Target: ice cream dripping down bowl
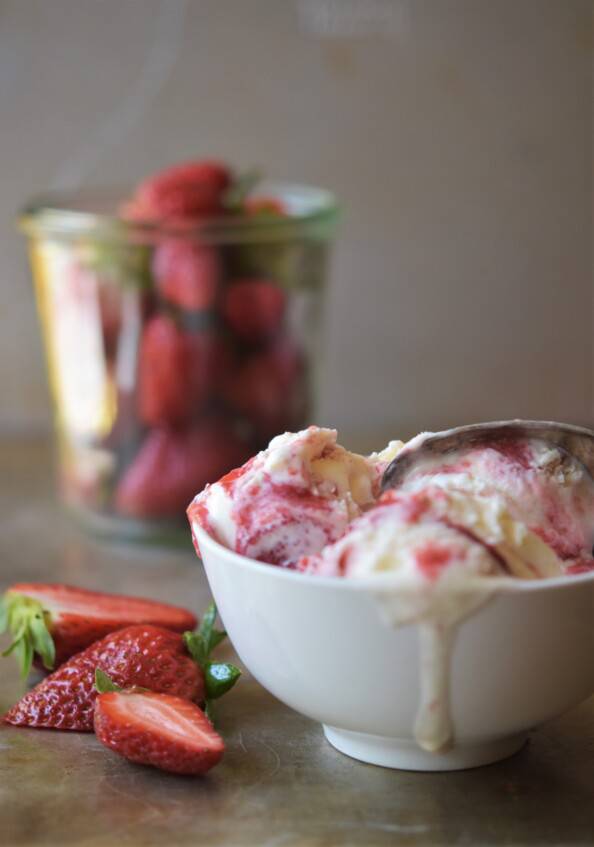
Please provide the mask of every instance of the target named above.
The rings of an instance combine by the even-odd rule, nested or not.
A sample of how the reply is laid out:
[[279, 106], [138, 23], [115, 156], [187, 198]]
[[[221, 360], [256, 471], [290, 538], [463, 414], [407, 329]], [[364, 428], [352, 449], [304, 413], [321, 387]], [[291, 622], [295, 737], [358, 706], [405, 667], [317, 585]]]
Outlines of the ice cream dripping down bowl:
[[[367, 763], [410, 770], [445, 771], [476, 767], [504, 759], [522, 748], [530, 731], [588, 698], [594, 691], [594, 571], [541, 579], [523, 579], [501, 576], [471, 580], [455, 586], [446, 584], [432, 599], [431, 626], [419, 611], [425, 602], [415, 586], [404, 586], [390, 573], [345, 579], [296, 572], [247, 558], [224, 547], [201, 528], [193, 525], [210, 586], [226, 629], [244, 665], [263, 686], [286, 705], [321, 723], [327, 740], [341, 752]], [[549, 434], [546, 440], [570, 452], [591, 471], [588, 450], [594, 436], [587, 430], [562, 426], [563, 438]], [[396, 484], [394, 464], [386, 469], [385, 486]], [[434, 451], [440, 436], [452, 438], [456, 431], [432, 435]], [[520, 421], [485, 425], [518, 427]], [[544, 429], [528, 435], [545, 439]]]

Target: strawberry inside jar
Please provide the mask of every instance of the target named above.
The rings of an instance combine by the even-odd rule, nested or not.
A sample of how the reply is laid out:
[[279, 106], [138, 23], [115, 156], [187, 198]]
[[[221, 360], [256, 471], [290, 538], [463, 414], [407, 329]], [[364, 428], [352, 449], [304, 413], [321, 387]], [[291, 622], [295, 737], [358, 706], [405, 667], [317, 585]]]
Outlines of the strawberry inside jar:
[[253, 172], [244, 173], [224, 162], [210, 159], [185, 162], [152, 174], [131, 191], [106, 199], [64, 197], [29, 207], [21, 222], [32, 243], [33, 269], [40, 298], [58, 432], [61, 490], [71, 510], [93, 531], [143, 540], [187, 542], [184, 512], [195, 493], [265, 447], [273, 436], [308, 425], [320, 322], [327, 250], [337, 216], [333, 197], [325, 191], [304, 186], [269, 183]]

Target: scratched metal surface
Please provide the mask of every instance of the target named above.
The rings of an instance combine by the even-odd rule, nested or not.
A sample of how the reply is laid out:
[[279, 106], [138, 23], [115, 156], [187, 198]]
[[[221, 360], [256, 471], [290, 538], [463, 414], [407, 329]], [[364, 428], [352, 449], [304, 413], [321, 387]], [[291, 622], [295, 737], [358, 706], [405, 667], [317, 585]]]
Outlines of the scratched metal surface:
[[[229, 748], [223, 763], [204, 779], [186, 779], [131, 765], [100, 746], [92, 735], [0, 728], [0, 845], [83, 845], [87, 847], [158, 845], [257, 845], [261, 847], [321, 847], [326, 845], [547, 844], [591, 845], [594, 840], [594, 699], [535, 733], [528, 747], [509, 761], [475, 771], [450, 774], [419, 774], [390, 771], [358, 763], [333, 750], [323, 739], [320, 727], [284, 707], [247, 677], [219, 707], [220, 727]], [[155, 596], [201, 608], [208, 601], [208, 589], [197, 560], [189, 555], [100, 547], [88, 542], [71, 527], [52, 502], [47, 450], [40, 444], [0, 443], [0, 579], [2, 586], [16, 579], [53, 579]], [[4, 662], [0, 678], [0, 708], [7, 708], [23, 690], [10, 662]]]

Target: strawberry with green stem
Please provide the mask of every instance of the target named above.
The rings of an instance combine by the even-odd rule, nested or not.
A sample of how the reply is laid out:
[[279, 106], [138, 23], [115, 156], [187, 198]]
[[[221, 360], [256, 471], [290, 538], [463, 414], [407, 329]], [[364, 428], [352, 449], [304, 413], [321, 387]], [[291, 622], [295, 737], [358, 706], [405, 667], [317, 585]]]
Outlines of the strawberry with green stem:
[[216, 610], [213, 604], [207, 611], [198, 632], [181, 634], [159, 627], [148, 625], [135, 625], [113, 632], [70, 659], [21, 698], [4, 717], [5, 722], [18, 726], [85, 731], [92, 731], [94, 706], [96, 697], [95, 676], [98, 668], [108, 675], [121, 687], [137, 686], [200, 703], [205, 702], [211, 711], [211, 701], [221, 696], [234, 685], [241, 673], [232, 664], [212, 661], [209, 655], [226, 635], [214, 629]]
[[181, 633], [196, 627], [196, 616], [189, 610], [149, 599], [101, 592], [60, 584], [32, 583], [18, 583], [11, 586], [0, 601], [0, 633], [8, 631], [12, 634], [12, 643], [2, 655], [14, 653], [18, 660], [23, 678], [27, 676], [34, 660], [46, 669], [51, 670], [90, 645], [114, 631], [135, 624], [150, 624]]

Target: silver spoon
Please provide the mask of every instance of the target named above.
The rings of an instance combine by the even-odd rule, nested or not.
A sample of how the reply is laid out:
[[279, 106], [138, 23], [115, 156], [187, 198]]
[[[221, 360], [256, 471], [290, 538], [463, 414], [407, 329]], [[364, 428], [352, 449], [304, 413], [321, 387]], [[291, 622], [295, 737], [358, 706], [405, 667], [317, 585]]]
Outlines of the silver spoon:
[[594, 431], [578, 426], [547, 421], [509, 420], [467, 425], [435, 433], [418, 436], [410, 442], [410, 446], [405, 446], [385, 470], [382, 480], [382, 490], [399, 486], [417, 464], [425, 459], [434, 458], [479, 444], [484, 444], [501, 439], [537, 439], [556, 446], [580, 461], [594, 479]]

